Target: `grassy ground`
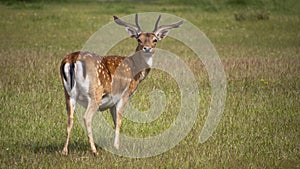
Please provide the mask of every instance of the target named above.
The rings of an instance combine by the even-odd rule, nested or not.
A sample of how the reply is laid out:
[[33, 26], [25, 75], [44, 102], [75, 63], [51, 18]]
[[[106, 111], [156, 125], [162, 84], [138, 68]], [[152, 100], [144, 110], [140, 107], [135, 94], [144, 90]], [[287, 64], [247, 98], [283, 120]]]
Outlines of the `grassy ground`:
[[[218, 1], [213, 4], [183, 4], [178, 1], [171, 6], [167, 2], [147, 4], [143, 3], [121, 3], [121, 2], [61, 4], [51, 3], [47, 4], [39, 3], [10, 3], [0, 6], [0, 77], [0, 168], [139, 168], [300, 168], [300, 63], [300, 19], [297, 8], [285, 9], [292, 6], [273, 3], [273, 6], [248, 4], [243, 1], [227, 1], [226, 6]], [[203, 144], [198, 144], [198, 138], [209, 108], [210, 96], [208, 78], [204, 67], [194, 61], [191, 52], [172, 39], [166, 39], [158, 47], [169, 50], [183, 57], [197, 78], [201, 96], [200, 111], [195, 125], [186, 138], [170, 151], [150, 158], [136, 159], [120, 157], [99, 148], [100, 157], [94, 158], [90, 153], [86, 134], [76, 118], [70, 144], [70, 153], [68, 157], [61, 156], [60, 152], [65, 141], [66, 117], [63, 92], [59, 77], [59, 62], [67, 52], [79, 50], [88, 38], [103, 25], [110, 21], [113, 15], [124, 16], [133, 12], [160, 11], [177, 15], [190, 21], [201, 29], [210, 39], [215, 46], [224, 65], [227, 78], [227, 97], [224, 115], [217, 129], [211, 138]], [[168, 109], [157, 122], [142, 126], [124, 119], [122, 133], [142, 136], [164, 130], [177, 115], [172, 114], [177, 108], [171, 105], [177, 102], [171, 99]], [[155, 85], [166, 90], [168, 98], [174, 98], [173, 82], [165, 83], [166, 75], [154, 70], [133, 99], [136, 108], [147, 109], [148, 102], [146, 93]], [[135, 45], [130, 38], [128, 42], [133, 46], [115, 48], [114, 54], [127, 54], [134, 50]], [[256, 19], [265, 11], [269, 17], [262, 20]], [[238, 21], [235, 14], [242, 15], [246, 18]], [[247, 11], [242, 7], [246, 5]]]

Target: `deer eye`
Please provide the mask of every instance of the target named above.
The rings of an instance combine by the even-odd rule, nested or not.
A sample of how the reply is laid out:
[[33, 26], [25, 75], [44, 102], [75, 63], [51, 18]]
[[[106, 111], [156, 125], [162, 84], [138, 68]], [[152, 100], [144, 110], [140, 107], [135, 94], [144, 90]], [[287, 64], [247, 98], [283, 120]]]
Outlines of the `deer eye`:
[[143, 42], [139, 39], [137, 39], [138, 43], [142, 43]]
[[157, 39], [155, 39], [154, 38], [153, 43], [156, 43], [157, 41]]

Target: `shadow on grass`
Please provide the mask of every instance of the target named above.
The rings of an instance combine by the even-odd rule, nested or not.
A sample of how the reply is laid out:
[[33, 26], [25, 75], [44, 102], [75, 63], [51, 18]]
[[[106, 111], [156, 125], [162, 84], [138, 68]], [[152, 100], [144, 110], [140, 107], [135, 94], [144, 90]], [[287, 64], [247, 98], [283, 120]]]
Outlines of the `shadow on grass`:
[[[54, 153], [57, 154], [59, 153], [60, 155], [64, 146], [64, 142], [58, 143], [54, 143], [36, 142], [25, 142], [27, 143], [22, 143], [22, 147], [27, 150], [33, 153], [38, 154], [43, 153], [50, 154]], [[68, 150], [69, 148], [69, 153], [75, 152], [77, 154], [84, 154], [89, 152], [90, 148], [88, 142], [83, 142], [79, 141], [81, 142], [70, 142], [69, 145]], [[101, 152], [102, 148], [98, 146], [96, 146], [97, 150]]]

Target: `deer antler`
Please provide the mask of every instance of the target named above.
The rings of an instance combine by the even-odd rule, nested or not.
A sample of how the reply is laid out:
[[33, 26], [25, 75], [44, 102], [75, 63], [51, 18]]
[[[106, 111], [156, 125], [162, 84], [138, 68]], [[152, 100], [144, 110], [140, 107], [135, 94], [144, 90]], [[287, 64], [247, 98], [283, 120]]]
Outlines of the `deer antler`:
[[165, 25], [158, 26], [158, 23], [160, 19], [160, 15], [155, 25], [155, 27], [153, 31], [155, 33], [160, 32], [164, 30], [168, 30], [174, 28], [178, 28], [183, 22], [182, 20], [174, 23], [173, 24]]
[[169, 30], [170, 29], [174, 28], [178, 28], [183, 22], [182, 20], [168, 25], [164, 25], [158, 26], [159, 21], [160, 21], [161, 16], [160, 14], [155, 24], [155, 29], [154, 27], [153, 33], [158, 37], [162, 39], [163, 38], [166, 36]]
[[160, 14], [155, 24], [155, 27], [153, 31], [151, 32], [155, 32], [157, 30], [159, 21], [160, 21], [161, 16]]
[[117, 16], [112, 16], [114, 17], [114, 21], [118, 24], [122, 26], [125, 26], [128, 30], [129, 31], [133, 31], [135, 35], [136, 34], [137, 35], [143, 32], [139, 25], [138, 16], [138, 14], [136, 14], [135, 17], [135, 23], [136, 25], [131, 24], [124, 21], [118, 18]]
[[135, 18], [135, 22], [138, 29], [139, 34], [140, 33], [143, 32], [139, 25], [138, 14], [136, 12]]

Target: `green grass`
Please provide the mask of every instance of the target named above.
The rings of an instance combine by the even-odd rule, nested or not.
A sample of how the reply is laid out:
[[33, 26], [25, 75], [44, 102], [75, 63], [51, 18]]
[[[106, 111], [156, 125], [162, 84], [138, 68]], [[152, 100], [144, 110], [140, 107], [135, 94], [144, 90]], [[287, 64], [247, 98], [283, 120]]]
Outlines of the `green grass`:
[[[217, 1], [204, 1], [199, 6], [194, 3], [183, 4], [176, 1], [171, 5], [166, 2], [153, 2], [149, 5], [142, 3], [109, 2], [101, 3], [94, 2], [69, 4], [65, 3], [13, 3], [0, 6], [0, 109], [0, 168], [300, 168], [300, 76], [300, 17], [298, 8], [286, 9], [293, 2], [269, 1], [251, 1], [247, 4], [242, 1], [232, 0], [223, 2]], [[59, 75], [59, 64], [65, 54], [80, 49], [89, 37], [102, 26], [112, 20], [112, 15], [124, 16], [136, 12], [153, 11], [153, 9], [183, 17], [199, 27], [209, 38], [215, 46], [221, 58], [227, 77], [227, 94], [225, 112], [217, 129], [207, 142], [199, 144], [198, 139], [209, 108], [211, 94], [206, 69], [189, 49], [173, 39], [169, 38], [159, 43], [159, 47], [174, 52], [185, 60], [195, 75], [200, 91], [200, 110], [196, 122], [188, 136], [172, 149], [160, 155], [148, 158], [135, 159], [117, 156], [99, 148], [100, 157], [95, 158], [90, 154], [86, 133], [79, 123], [80, 119], [76, 118], [69, 147], [70, 153], [67, 158], [60, 154], [64, 144], [67, 118], [65, 110], [63, 90]], [[134, 106], [145, 111], [149, 105], [147, 93], [154, 88], [164, 89], [168, 100], [166, 111], [154, 122], [147, 124], [137, 124], [125, 119], [122, 128], [122, 133], [139, 137], [154, 135], [165, 130], [177, 116], [178, 105], [173, 107], [179, 97], [175, 82], [167, 75], [158, 71], [152, 71], [150, 75], [141, 85], [137, 93], [132, 99]], [[268, 20], [252, 20], [236, 21], [234, 13], [243, 11], [243, 6], [249, 11], [264, 10], [271, 12]], [[135, 42], [129, 38], [112, 50], [111, 53], [126, 55], [135, 50]], [[111, 120], [108, 112], [103, 112], [106, 119]]]

